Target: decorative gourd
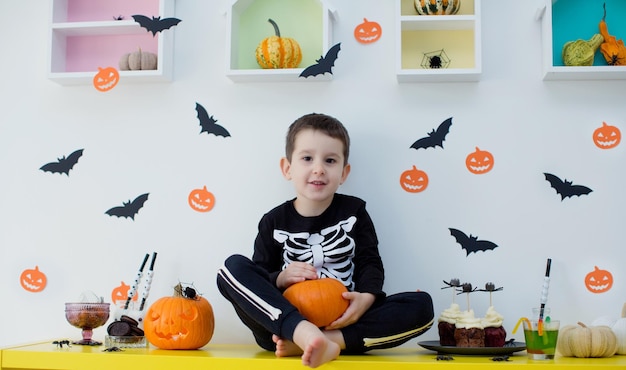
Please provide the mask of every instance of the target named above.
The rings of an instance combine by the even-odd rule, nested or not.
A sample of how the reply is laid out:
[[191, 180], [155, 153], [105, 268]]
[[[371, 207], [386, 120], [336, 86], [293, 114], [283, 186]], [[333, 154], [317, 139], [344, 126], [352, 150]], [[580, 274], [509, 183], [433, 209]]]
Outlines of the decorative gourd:
[[601, 317], [595, 320], [591, 325], [605, 325], [610, 327], [616, 336], [617, 344], [617, 354], [622, 355], [626, 355], [626, 302], [622, 308], [621, 317], [616, 319], [608, 316]]
[[256, 59], [261, 68], [268, 69], [296, 68], [300, 63], [302, 59], [302, 55], [300, 47], [297, 41], [291, 38], [281, 37], [278, 25], [271, 19], [267, 20], [273, 25], [275, 32], [275, 36], [268, 37], [262, 40], [257, 47], [256, 52]]
[[294, 305], [303, 316], [318, 327], [325, 327], [340, 317], [345, 312], [350, 302], [341, 296], [343, 292], [347, 292], [347, 288], [339, 281], [333, 278], [321, 278], [313, 280], [307, 280], [292, 285], [285, 290], [283, 294], [286, 299], [293, 305]]
[[590, 40], [583, 40], [579, 39], [574, 41], [570, 41], [565, 43], [562, 50], [562, 58], [565, 66], [592, 66], [594, 62], [594, 55], [596, 51], [600, 46], [604, 40], [603, 36], [600, 34], [594, 34]]
[[605, 21], [606, 17], [606, 4], [604, 4], [604, 14], [602, 19], [599, 24], [600, 34], [604, 37], [604, 42], [600, 46], [600, 50], [608, 65], [626, 65], [626, 47], [622, 39], [617, 40], [615, 36], [610, 35], [608, 31], [608, 27]]
[[119, 63], [119, 69], [124, 71], [133, 70], [156, 70], [158, 64], [157, 59], [157, 55], [153, 53], [149, 52], [143, 52], [140, 47], [137, 51], [125, 54], [120, 58]]
[[416, 10], [419, 15], [449, 15], [456, 14], [460, 7], [460, 0], [415, 0], [414, 5]]
[[153, 345], [162, 349], [197, 349], [204, 346], [211, 340], [214, 330], [214, 316], [212, 307], [206, 299], [196, 294], [195, 290], [189, 287], [183, 289], [180, 283], [174, 288], [175, 294], [171, 297], [163, 297], [154, 302], [147, 310], [144, 320], [144, 333], [147, 340]]
[[559, 330], [557, 345], [557, 349], [563, 356], [568, 357], [588, 358], [611, 357], [617, 352], [617, 338], [609, 326], [587, 326], [579, 321], [577, 325], [567, 325]]

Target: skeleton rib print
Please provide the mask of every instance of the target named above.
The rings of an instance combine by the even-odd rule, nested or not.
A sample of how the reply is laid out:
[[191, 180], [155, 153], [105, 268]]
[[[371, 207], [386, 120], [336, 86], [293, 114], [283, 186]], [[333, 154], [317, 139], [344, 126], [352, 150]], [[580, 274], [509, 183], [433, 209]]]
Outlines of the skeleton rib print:
[[295, 233], [279, 230], [274, 230], [274, 239], [283, 245], [283, 270], [289, 263], [298, 261], [309, 263], [316, 267], [319, 277], [329, 277], [339, 279], [348, 289], [352, 290], [354, 286], [352, 275], [354, 268], [352, 261], [355, 251], [355, 243], [353, 238], [348, 235], [356, 222], [356, 217], [352, 216], [332, 226], [324, 229], [317, 233], [300, 232]]

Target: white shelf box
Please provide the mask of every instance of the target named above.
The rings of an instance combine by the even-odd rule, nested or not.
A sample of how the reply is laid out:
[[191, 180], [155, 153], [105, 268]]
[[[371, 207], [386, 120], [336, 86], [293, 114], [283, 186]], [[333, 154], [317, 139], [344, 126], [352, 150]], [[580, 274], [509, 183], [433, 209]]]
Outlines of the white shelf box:
[[[581, 66], [565, 66], [554, 61], [555, 57], [553, 23], [553, 7], [559, 0], [542, 0], [542, 4], [537, 12], [537, 18], [541, 21], [543, 80], [617, 80], [626, 79], [626, 66], [611, 66], [607, 65]], [[618, 21], [613, 24], [609, 22], [609, 30], [611, 34], [616, 35], [612, 31], [621, 21], [626, 15], [626, 6], [623, 6], [623, 0], [606, 1], [608, 9], [613, 9], [614, 12], [609, 15], [607, 10], [607, 19], [612, 19]], [[580, 36], [581, 39], [590, 39], [594, 32], [599, 32], [597, 26], [602, 16], [602, 6], [603, 2], [591, 3], [587, 3], [579, 10], [582, 12], [589, 12], [589, 6], [600, 7], [592, 13], [599, 14], [600, 18], [596, 19], [590, 19], [591, 26], [588, 37]], [[602, 58], [598, 51], [594, 58]], [[570, 0], [568, 6], [576, 6]], [[621, 6], [617, 11], [615, 5]], [[617, 36], [618, 39], [622, 38]]]
[[[454, 15], [419, 15], [415, 9], [413, 0], [396, 0], [396, 41], [397, 45], [396, 66], [396, 73], [398, 82], [459, 82], [478, 81], [482, 72], [481, 50], [482, 46], [481, 37], [481, 0], [462, 0], [459, 12]], [[432, 55], [441, 56], [445, 63], [440, 66], [438, 58], [436, 63], [432, 63]]]
[[[119, 71], [121, 81], [146, 82], [171, 81], [173, 68], [173, 44], [175, 27], [158, 33], [154, 36], [131, 18], [132, 14], [142, 14], [149, 17], [158, 16], [162, 18], [173, 17], [175, 9], [175, 0], [138, 0], [130, 3], [125, 0], [51, 0], [51, 15], [48, 66], [48, 78], [63, 85], [79, 85], [90, 84], [99, 68], [112, 67], [117, 69], [120, 57], [125, 54], [140, 49], [157, 54], [158, 61], [157, 70], [127, 71]], [[118, 15], [116, 5], [128, 10], [128, 14], [124, 14], [122, 20], [114, 20]], [[124, 45], [133, 45], [132, 48], [123, 49]]]
[[[228, 11], [227, 46], [226, 75], [235, 82], [268, 82], [308, 80], [325, 81], [332, 79], [332, 74], [328, 73], [312, 77], [304, 78], [299, 76], [305, 68], [313, 64], [333, 46], [332, 37], [332, 22], [334, 11], [322, 0], [299, 0], [295, 1], [273, 0], [235, 0]], [[278, 25], [282, 37], [293, 38], [298, 42], [302, 50], [303, 58], [298, 68], [280, 69], [262, 69], [256, 61], [255, 52], [257, 46], [264, 38], [274, 35], [274, 30], [268, 19], [274, 20]]]

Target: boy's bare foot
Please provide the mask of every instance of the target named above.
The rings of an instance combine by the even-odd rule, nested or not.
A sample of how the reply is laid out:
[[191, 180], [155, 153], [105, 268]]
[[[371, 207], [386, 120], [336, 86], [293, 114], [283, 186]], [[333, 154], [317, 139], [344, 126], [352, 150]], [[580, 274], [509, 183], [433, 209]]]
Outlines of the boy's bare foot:
[[302, 356], [302, 364], [314, 368], [337, 358], [340, 352], [340, 349], [339, 345], [331, 341], [324, 336], [320, 337], [315, 337], [311, 339], [306, 347]]
[[302, 350], [302, 361], [303, 365], [313, 368], [317, 367], [338, 357], [341, 349], [339, 345], [331, 340], [318, 328], [313, 324], [307, 321], [301, 321], [296, 327], [293, 338], [293, 343]]
[[273, 335], [272, 339], [276, 345], [276, 349], [275, 353], [277, 357], [299, 356], [303, 354], [303, 350], [299, 347], [293, 342], [279, 337], [277, 335]]

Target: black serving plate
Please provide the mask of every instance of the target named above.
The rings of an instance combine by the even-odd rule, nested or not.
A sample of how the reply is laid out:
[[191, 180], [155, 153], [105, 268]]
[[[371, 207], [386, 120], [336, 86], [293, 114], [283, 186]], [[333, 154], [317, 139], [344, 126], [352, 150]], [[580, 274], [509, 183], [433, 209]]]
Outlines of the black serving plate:
[[525, 342], [514, 342], [511, 344], [507, 343], [504, 347], [466, 347], [446, 346], [442, 346], [438, 340], [433, 341], [426, 341], [418, 342], [419, 345], [426, 349], [434, 351], [438, 353], [445, 354], [468, 355], [497, 356], [495, 355], [509, 355], [526, 349]]

